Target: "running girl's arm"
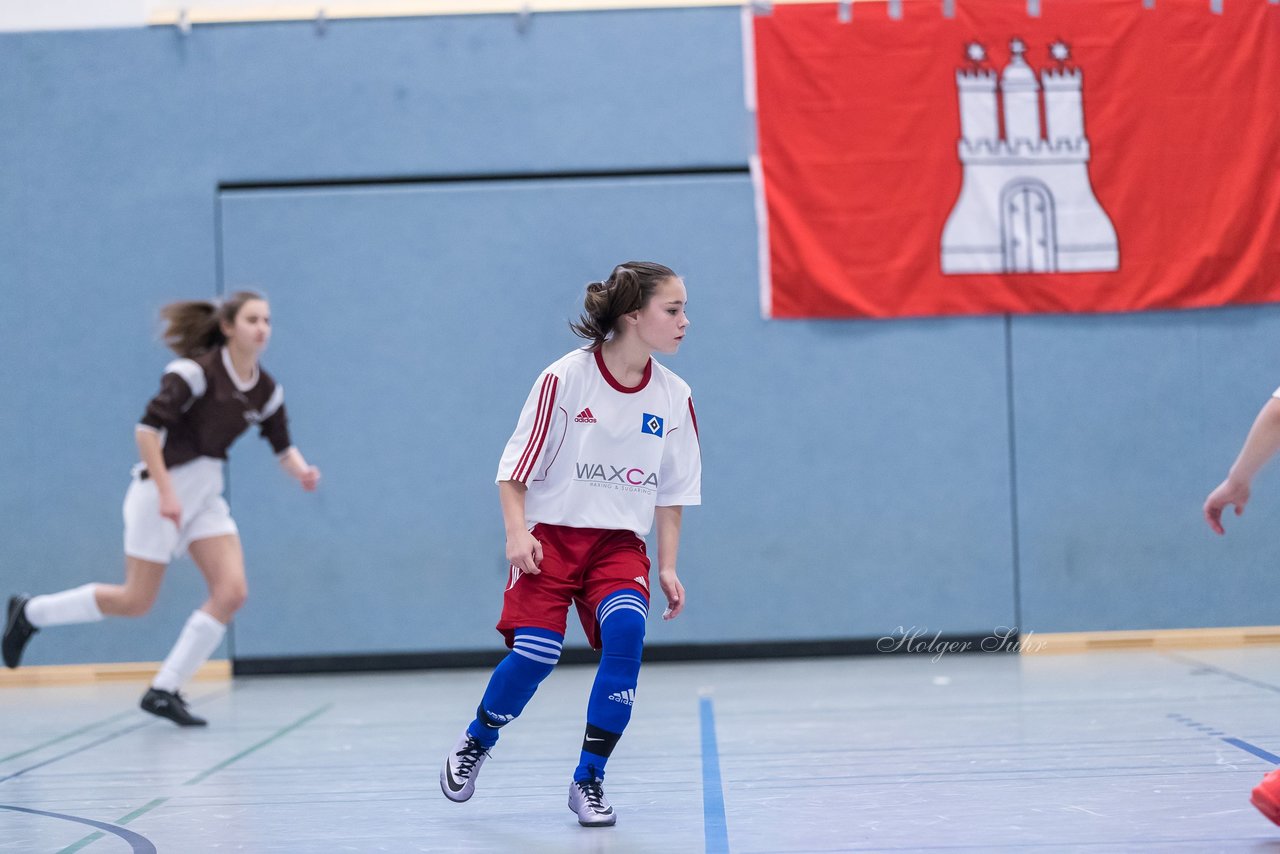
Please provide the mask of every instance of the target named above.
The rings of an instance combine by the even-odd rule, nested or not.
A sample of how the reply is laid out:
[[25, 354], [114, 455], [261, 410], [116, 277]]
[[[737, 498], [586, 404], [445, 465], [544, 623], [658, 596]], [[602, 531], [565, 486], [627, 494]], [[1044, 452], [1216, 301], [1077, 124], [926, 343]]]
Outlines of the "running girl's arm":
[[318, 468], [307, 463], [300, 451], [295, 447], [291, 446], [279, 455], [280, 466], [288, 475], [298, 480], [305, 491], [314, 491], [317, 487], [321, 476]]
[[1274, 397], [1262, 407], [1251, 428], [1240, 452], [1227, 477], [1206, 499], [1203, 510], [1207, 522], [1217, 534], [1226, 533], [1220, 520], [1226, 506], [1234, 506], [1236, 515], [1241, 515], [1250, 497], [1251, 480], [1280, 448], [1280, 400]]
[[682, 520], [682, 506], [657, 506], [655, 510], [655, 524], [658, 540], [658, 553], [659, 583], [667, 599], [668, 605], [663, 615], [664, 620], [674, 619], [682, 612], [685, 602], [685, 593], [676, 571], [676, 567]]
[[143, 464], [158, 490], [160, 515], [180, 526], [182, 508], [173, 489], [171, 479], [163, 458], [163, 448], [160, 431], [175, 425], [186, 410], [206, 391], [207, 381], [200, 366], [190, 359], [182, 358], [169, 363], [161, 379], [160, 390], [149, 402], [135, 430], [135, 438]]
[[305, 491], [314, 491], [317, 487], [321, 476], [318, 468], [307, 463], [300, 451], [292, 444], [289, 431], [287, 410], [284, 404], [284, 393], [282, 385], [276, 384], [269, 399], [262, 409], [262, 420], [259, 426], [261, 436], [270, 444], [286, 474], [298, 480]]
[[138, 424], [135, 430], [135, 437], [141, 460], [147, 471], [148, 477], [155, 482], [159, 495], [159, 508], [161, 516], [170, 520], [176, 525], [180, 525], [181, 515], [181, 505], [174, 492], [170, 475], [164, 462], [160, 435], [156, 429], [144, 424]]
[[516, 481], [506, 480], [499, 482], [499, 493], [506, 534], [506, 558], [511, 565], [531, 574], [539, 574], [543, 556], [542, 545], [528, 530], [525, 514], [525, 497], [527, 490], [526, 484]]

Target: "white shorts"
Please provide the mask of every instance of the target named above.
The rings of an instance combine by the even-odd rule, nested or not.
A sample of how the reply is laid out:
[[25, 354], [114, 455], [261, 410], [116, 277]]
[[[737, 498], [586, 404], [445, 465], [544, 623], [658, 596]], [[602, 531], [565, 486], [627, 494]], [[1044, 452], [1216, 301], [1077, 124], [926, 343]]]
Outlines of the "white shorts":
[[167, 564], [185, 553], [191, 542], [216, 536], [239, 533], [224, 497], [223, 460], [201, 457], [170, 470], [171, 481], [182, 509], [182, 524], [178, 526], [160, 515], [158, 490], [154, 480], [141, 478], [137, 470], [126, 494], [123, 506], [124, 528], [124, 549], [125, 555], [156, 563]]

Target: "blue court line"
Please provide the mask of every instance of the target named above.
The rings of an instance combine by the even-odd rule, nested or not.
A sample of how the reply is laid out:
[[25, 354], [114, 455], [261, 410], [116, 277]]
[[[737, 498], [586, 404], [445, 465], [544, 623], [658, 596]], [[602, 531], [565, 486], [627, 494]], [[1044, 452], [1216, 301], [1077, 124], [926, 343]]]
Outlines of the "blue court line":
[[1264, 760], [1280, 766], [1280, 757], [1254, 745], [1237, 738], [1231, 737], [1225, 737], [1220, 740], [1246, 751]]
[[98, 828], [103, 835], [110, 833], [122, 839], [128, 843], [135, 854], [157, 854], [157, 849], [155, 845], [143, 836], [135, 832], [116, 825], [76, 816], [8, 805], [0, 805], [0, 809], [10, 810], [75, 822]]
[[38, 751], [44, 748], [92, 730], [96, 728], [128, 716], [132, 716], [133, 711], [125, 711], [79, 728], [36, 745], [0, 758], [0, 764]]
[[0, 776], [0, 784], [29, 772], [54, 763], [66, 758], [85, 751], [150, 725], [153, 721], [144, 721], [115, 731], [101, 738], [48, 759], [4, 776]]
[[[183, 786], [194, 785], [275, 741], [290, 732], [297, 729], [332, 708], [333, 703], [328, 703], [316, 709], [299, 719], [278, 730], [270, 736], [184, 781]], [[117, 820], [118, 824], [125, 824], [158, 807], [169, 801], [170, 796], [156, 799]], [[58, 854], [74, 854], [106, 835], [101, 832], [95, 832], [58, 852]]]
[[1196, 666], [1201, 669], [1206, 670], [1239, 682], [1274, 692], [1280, 693], [1280, 686], [1245, 676], [1217, 666], [1202, 662], [1188, 656], [1176, 653], [1165, 653], [1166, 657]]
[[[156, 718], [148, 715], [147, 720], [122, 728], [91, 742], [17, 771], [0, 777], [0, 784], [36, 769], [41, 768], [105, 743], [157, 722]], [[120, 714], [44, 744], [32, 749], [33, 750], [55, 743], [73, 735], [79, 734], [99, 725], [134, 712]], [[208, 693], [192, 703], [202, 702], [229, 693], [226, 691]], [[6, 758], [13, 758], [33, 751], [29, 750]]]
[[[124, 825], [167, 802], [170, 798], [158, 798], [138, 809], [117, 820], [117, 825]], [[100, 831], [81, 839], [77, 842], [60, 850], [57, 854], [74, 854], [106, 835]]]
[[700, 711], [702, 754], [702, 769], [705, 847], [707, 854], [728, 854], [729, 848], [715, 726], [713, 703], [710, 697], [701, 697], [700, 702]]
[[[1056, 842], [1021, 841], [1017, 846], [1018, 851], [1042, 851], [1121, 850], [1125, 851], [1158, 850], [1158, 841], [1141, 847], [1130, 838], [1097, 840], [1083, 845], [1079, 841]], [[821, 848], [822, 854], [863, 854], [868, 851], [885, 852], [904, 852], [908, 854], [939, 851], [956, 852], [976, 852], [980, 854], [989, 854], [993, 848], [992, 843], [984, 843], [944, 845], [922, 845], [913, 843], [908, 846], [876, 847]], [[1241, 843], [1229, 850], [1249, 850], [1268, 851], [1266, 845], [1271, 841], [1270, 837], [1254, 835], [1242, 837], [1177, 838], [1165, 844], [1184, 846], [1191, 844], [1205, 845], [1200, 850], [1225, 850], [1223, 843]], [[815, 849], [784, 849], [791, 854], [808, 854]]]
[[332, 701], [316, 709], [277, 731], [267, 738], [256, 743], [229, 758], [185, 781], [182, 785], [194, 785], [245, 757], [259, 750], [323, 714], [333, 707]]
[[1183, 715], [1175, 713], [1169, 713], [1166, 717], [1197, 731], [1212, 736], [1221, 736], [1219, 740], [1245, 751], [1257, 757], [1280, 766], [1280, 757], [1264, 749], [1238, 738], [1225, 736], [1220, 730], [1201, 724], [1194, 720]]

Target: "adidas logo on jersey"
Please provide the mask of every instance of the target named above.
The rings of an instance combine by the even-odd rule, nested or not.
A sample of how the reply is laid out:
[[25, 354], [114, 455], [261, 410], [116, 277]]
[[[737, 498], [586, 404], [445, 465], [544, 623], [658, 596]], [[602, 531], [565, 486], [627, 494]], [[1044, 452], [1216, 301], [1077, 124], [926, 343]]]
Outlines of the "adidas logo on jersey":
[[633, 579], [638, 583], [647, 591], [648, 589], [647, 579], [643, 576], [637, 576]]
[[593, 415], [589, 407], [582, 410], [574, 419], [576, 423], [597, 423], [597, 419]]
[[633, 705], [635, 697], [635, 689], [628, 689], [609, 695], [608, 700], [619, 702], [629, 706]]

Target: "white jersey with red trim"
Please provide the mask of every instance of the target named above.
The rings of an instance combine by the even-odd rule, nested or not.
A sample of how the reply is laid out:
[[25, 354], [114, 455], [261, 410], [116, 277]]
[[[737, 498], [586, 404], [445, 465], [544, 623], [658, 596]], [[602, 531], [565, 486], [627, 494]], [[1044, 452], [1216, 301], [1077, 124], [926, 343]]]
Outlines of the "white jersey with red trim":
[[524, 505], [529, 525], [540, 523], [585, 528], [630, 530], [643, 537], [652, 527], [655, 506], [700, 505], [701, 462], [697, 426], [689, 385], [651, 358], [639, 385], [628, 389], [610, 375], [599, 352], [579, 348], [547, 367], [534, 385], [502, 457], [496, 481], [518, 481], [529, 486]]

